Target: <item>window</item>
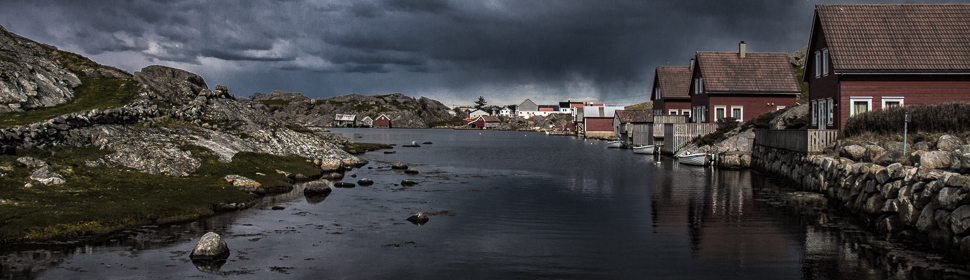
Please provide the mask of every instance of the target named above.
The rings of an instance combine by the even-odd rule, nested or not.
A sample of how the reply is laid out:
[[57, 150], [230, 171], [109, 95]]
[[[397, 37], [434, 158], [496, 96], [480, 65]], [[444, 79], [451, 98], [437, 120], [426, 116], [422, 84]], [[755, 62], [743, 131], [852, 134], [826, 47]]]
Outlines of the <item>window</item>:
[[819, 51], [817, 51], [814, 53], [815, 57], [815, 62], [813, 66], [815, 69], [815, 77], [817, 78], [821, 77], [821, 67], [820, 69], [821, 61], [821, 55]]
[[823, 76], [827, 76], [829, 72], [829, 64], [828, 51], [827, 49], [823, 49], [821, 54], [822, 58], [822, 72]]
[[850, 105], [851, 103], [850, 112], [850, 116], [852, 116], [866, 112], [871, 111], [871, 103], [872, 97], [850, 97]]
[[699, 93], [699, 89], [700, 85], [699, 82], [699, 78], [695, 78], [694, 81], [694, 94], [698, 94]]
[[716, 121], [725, 118], [726, 114], [726, 107], [724, 106], [714, 106], [715, 112], [715, 116], [714, 120]]
[[818, 125], [818, 101], [814, 100], [812, 100], [812, 104], [810, 108], [809, 106], [809, 111], [812, 111], [812, 125]]
[[732, 106], [731, 109], [731, 117], [735, 118], [739, 122], [743, 120], [743, 107], [741, 106]]
[[691, 114], [690, 110], [684, 109], [682, 110], [681, 111], [682, 115], [684, 115], [688, 117], [688, 119], [691, 115]]
[[678, 111], [677, 109], [668, 109], [668, 114], [671, 115], [677, 115]]
[[885, 96], [881, 98], [882, 102], [882, 109], [885, 109], [895, 107], [899, 107], [903, 106], [903, 103], [904, 97], [893, 97]]
[[654, 100], [659, 100], [660, 98], [660, 88], [655, 88], [655, 96]]
[[827, 124], [830, 126], [834, 124], [834, 101], [832, 98], [828, 98], [827, 101]]
[[703, 78], [698, 78], [698, 82], [699, 88], [700, 88], [698, 93], [703, 93], [704, 91], [703, 82]]

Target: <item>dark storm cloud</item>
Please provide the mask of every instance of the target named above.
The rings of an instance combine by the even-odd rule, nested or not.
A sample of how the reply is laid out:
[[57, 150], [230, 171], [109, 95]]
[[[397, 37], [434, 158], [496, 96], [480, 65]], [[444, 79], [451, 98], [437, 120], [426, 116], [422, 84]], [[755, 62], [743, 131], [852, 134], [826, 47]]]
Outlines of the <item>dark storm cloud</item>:
[[[244, 88], [243, 92], [269, 91], [280, 85], [264, 81], [287, 81], [293, 90], [319, 96], [343, 94], [351, 92], [380, 93], [399, 91], [423, 92], [446, 91], [460, 97], [529, 89], [535, 94], [558, 100], [586, 93], [605, 100], [637, 100], [649, 86], [654, 68], [659, 65], [685, 65], [695, 51], [736, 51], [738, 41], [747, 41], [750, 51], [791, 52], [806, 44], [815, 2], [764, 0], [729, 1], [717, 0], [676, 1], [508, 0], [364, 0], [216, 1], [194, 0], [126, 0], [106, 1], [6, 0], [0, 3], [0, 23], [12, 32], [88, 55], [101, 55], [117, 61], [99, 61], [106, 64], [125, 65], [138, 61], [177, 66], [185, 65]], [[254, 74], [283, 78], [251, 79]], [[336, 92], [310, 92], [325, 88]], [[136, 69], [146, 65], [130, 65]]]

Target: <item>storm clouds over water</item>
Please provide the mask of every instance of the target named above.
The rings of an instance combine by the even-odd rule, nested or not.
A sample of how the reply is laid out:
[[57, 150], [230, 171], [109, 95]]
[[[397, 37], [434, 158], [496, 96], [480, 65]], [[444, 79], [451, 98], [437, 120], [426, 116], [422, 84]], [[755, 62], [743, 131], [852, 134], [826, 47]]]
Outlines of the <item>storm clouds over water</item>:
[[481, 95], [494, 104], [518, 103], [525, 98], [532, 98], [540, 103], [585, 98], [620, 104], [646, 101], [654, 70], [657, 65], [685, 65], [695, 51], [736, 51], [738, 41], [745, 41], [752, 52], [792, 52], [807, 44], [815, 1], [544, 1], [354, 0], [318, 1], [306, 0], [274, 1], [133, 0], [117, 1], [32, 1], [7, 0], [0, 3], [0, 23], [11, 32], [90, 57], [99, 62], [132, 71], [153, 64], [173, 66], [203, 75], [211, 86], [223, 84], [239, 97], [278, 89], [300, 92], [312, 97], [325, 97], [352, 93], [375, 94], [401, 92], [411, 96], [427, 96], [450, 104], [469, 104]]

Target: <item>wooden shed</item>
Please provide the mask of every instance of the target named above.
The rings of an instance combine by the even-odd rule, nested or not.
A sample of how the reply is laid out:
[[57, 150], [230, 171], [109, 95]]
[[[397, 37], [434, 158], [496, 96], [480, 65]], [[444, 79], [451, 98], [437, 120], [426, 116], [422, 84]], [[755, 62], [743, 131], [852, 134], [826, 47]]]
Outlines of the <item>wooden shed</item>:
[[391, 120], [389, 117], [384, 114], [382, 114], [375, 119], [374, 119], [373, 123], [373, 127], [376, 128], [390, 128], [392, 127]]

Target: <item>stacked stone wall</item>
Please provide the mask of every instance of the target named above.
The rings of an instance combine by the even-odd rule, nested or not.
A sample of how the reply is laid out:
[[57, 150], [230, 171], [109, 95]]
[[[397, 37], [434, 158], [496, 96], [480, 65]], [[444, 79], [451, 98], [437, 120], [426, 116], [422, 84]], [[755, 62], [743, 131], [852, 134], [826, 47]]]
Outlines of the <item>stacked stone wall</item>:
[[896, 162], [885, 166], [869, 163], [858, 163], [845, 158], [838, 158], [822, 155], [807, 155], [803, 153], [760, 146], [754, 146], [752, 168], [794, 181], [803, 190], [821, 193], [829, 197], [829, 204], [850, 213], [859, 215], [864, 222], [880, 233], [915, 239], [949, 255], [970, 261], [970, 177], [962, 174], [929, 168], [906, 166]]

